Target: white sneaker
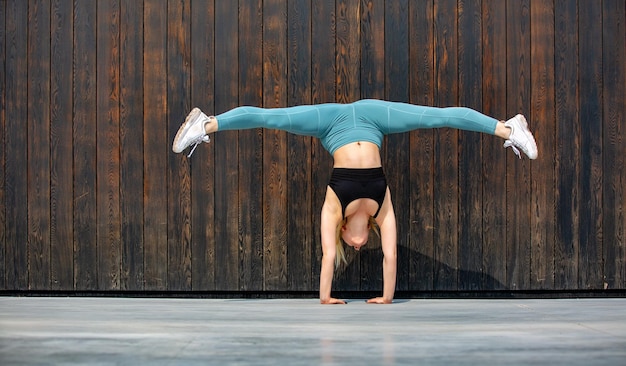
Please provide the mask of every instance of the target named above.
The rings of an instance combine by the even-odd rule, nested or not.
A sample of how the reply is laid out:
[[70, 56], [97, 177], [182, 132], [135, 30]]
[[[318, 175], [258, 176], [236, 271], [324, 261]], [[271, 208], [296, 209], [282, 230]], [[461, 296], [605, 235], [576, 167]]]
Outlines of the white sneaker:
[[210, 139], [205, 131], [204, 124], [210, 121], [210, 117], [206, 116], [199, 108], [194, 108], [187, 116], [184, 122], [179, 129], [174, 139], [172, 147], [173, 152], [178, 153], [182, 153], [188, 146], [195, 145], [188, 155], [189, 158], [193, 153], [198, 144], [203, 143], [201, 142], [209, 143]]
[[511, 128], [511, 133], [509, 137], [505, 142], [503, 146], [506, 148], [511, 147], [517, 156], [521, 159], [520, 150], [526, 154], [531, 159], [536, 159], [538, 155], [537, 145], [533, 136], [528, 127], [527, 121], [523, 115], [519, 114], [505, 122], [505, 126]]

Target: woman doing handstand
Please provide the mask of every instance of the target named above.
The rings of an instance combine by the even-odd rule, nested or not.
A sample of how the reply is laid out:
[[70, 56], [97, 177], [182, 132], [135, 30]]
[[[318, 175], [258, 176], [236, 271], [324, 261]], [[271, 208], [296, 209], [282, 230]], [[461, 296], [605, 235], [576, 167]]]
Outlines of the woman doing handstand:
[[333, 157], [333, 169], [321, 211], [321, 228], [322, 257], [319, 288], [320, 302], [324, 304], [346, 304], [343, 300], [332, 298], [331, 291], [334, 268], [345, 259], [342, 241], [357, 251], [366, 244], [370, 230], [376, 230], [380, 236], [383, 255], [383, 296], [368, 300], [369, 303], [391, 303], [395, 293], [397, 244], [396, 221], [390, 193], [382, 167], [380, 151], [384, 135], [421, 129], [446, 127], [495, 135], [506, 140], [503, 147], [511, 147], [521, 159], [520, 149], [531, 159], [537, 159], [537, 146], [524, 117], [520, 114], [506, 121], [500, 121], [468, 108], [460, 107], [440, 108], [377, 100], [362, 100], [353, 103], [306, 105], [283, 108], [238, 107], [216, 116], [207, 116], [197, 108], [192, 110], [180, 128], [173, 142], [173, 151], [178, 154], [193, 144], [189, 157], [200, 143], [210, 141], [209, 134], [217, 131], [262, 128], [283, 130], [291, 133], [319, 138], [323, 146]]

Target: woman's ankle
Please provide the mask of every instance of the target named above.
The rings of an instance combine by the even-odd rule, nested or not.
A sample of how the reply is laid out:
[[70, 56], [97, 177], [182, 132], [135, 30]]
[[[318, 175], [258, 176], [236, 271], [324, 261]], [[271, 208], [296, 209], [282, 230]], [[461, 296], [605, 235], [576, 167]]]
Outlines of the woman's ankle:
[[494, 134], [499, 137], [503, 138], [505, 140], [509, 138], [511, 133], [511, 129], [505, 125], [504, 121], [499, 121], [497, 124]]
[[204, 127], [205, 131], [207, 135], [211, 133], [216, 132], [218, 128], [218, 125], [216, 117], [212, 116], [209, 116], [209, 121], [205, 122]]

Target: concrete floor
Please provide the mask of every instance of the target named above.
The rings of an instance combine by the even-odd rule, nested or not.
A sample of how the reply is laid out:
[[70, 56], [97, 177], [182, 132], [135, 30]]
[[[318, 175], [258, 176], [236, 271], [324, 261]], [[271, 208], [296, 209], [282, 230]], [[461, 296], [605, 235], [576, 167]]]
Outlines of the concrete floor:
[[205, 299], [0, 297], [0, 365], [70, 364], [111, 365], [163, 364], [167, 365], [218, 364], [293, 365], [341, 364], [382, 365], [404, 364], [417, 365], [537, 365], [626, 365], [626, 299], [470, 300], [397, 300], [393, 305], [369, 305], [360, 300], [351, 300], [348, 305], [321, 306], [316, 299], [277, 299], [269, 300]]

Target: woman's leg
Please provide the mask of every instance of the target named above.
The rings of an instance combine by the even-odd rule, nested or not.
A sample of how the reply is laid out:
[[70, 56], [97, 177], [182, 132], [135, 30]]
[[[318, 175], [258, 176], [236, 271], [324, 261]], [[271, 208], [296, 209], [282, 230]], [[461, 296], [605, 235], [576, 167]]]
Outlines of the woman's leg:
[[491, 134], [496, 134], [498, 120], [469, 108], [461, 107], [453, 107], [443, 108], [423, 106], [404, 103], [373, 100], [366, 100], [356, 103], [359, 113], [367, 118], [378, 119], [385, 134], [406, 132], [418, 129], [444, 128], [445, 127]]
[[196, 107], [191, 111], [180, 128], [174, 140], [172, 148], [177, 154], [193, 144], [195, 148], [200, 142], [210, 142], [209, 134], [217, 131], [232, 130], [239, 130], [259, 128], [277, 129], [300, 135], [319, 137], [319, 132], [324, 129], [321, 125], [321, 120], [329, 120], [331, 114], [335, 112], [335, 105], [328, 104], [324, 105], [308, 105], [283, 108], [262, 108], [245, 106], [232, 109], [216, 116], [208, 116]]
[[231, 130], [237, 130], [257, 128], [263, 128], [281, 130], [296, 134], [317, 137], [319, 133], [321, 115], [323, 110], [331, 111], [328, 105], [303, 105], [284, 108], [263, 108], [246, 106], [238, 107], [216, 116], [215, 116], [217, 127], [206, 126], [212, 130], [218, 131]]
[[537, 148], [534, 138], [528, 128], [525, 118], [519, 114], [505, 122], [483, 114], [470, 108], [462, 107], [451, 107], [443, 108], [422, 106], [405, 103], [391, 102], [376, 100], [364, 100], [356, 103], [362, 118], [377, 122], [385, 134], [406, 132], [418, 129], [443, 128], [444, 127], [490, 134], [500, 137], [506, 140], [504, 147], [512, 147], [516, 154], [520, 156], [518, 149], [522, 151], [532, 159], [537, 158]]

